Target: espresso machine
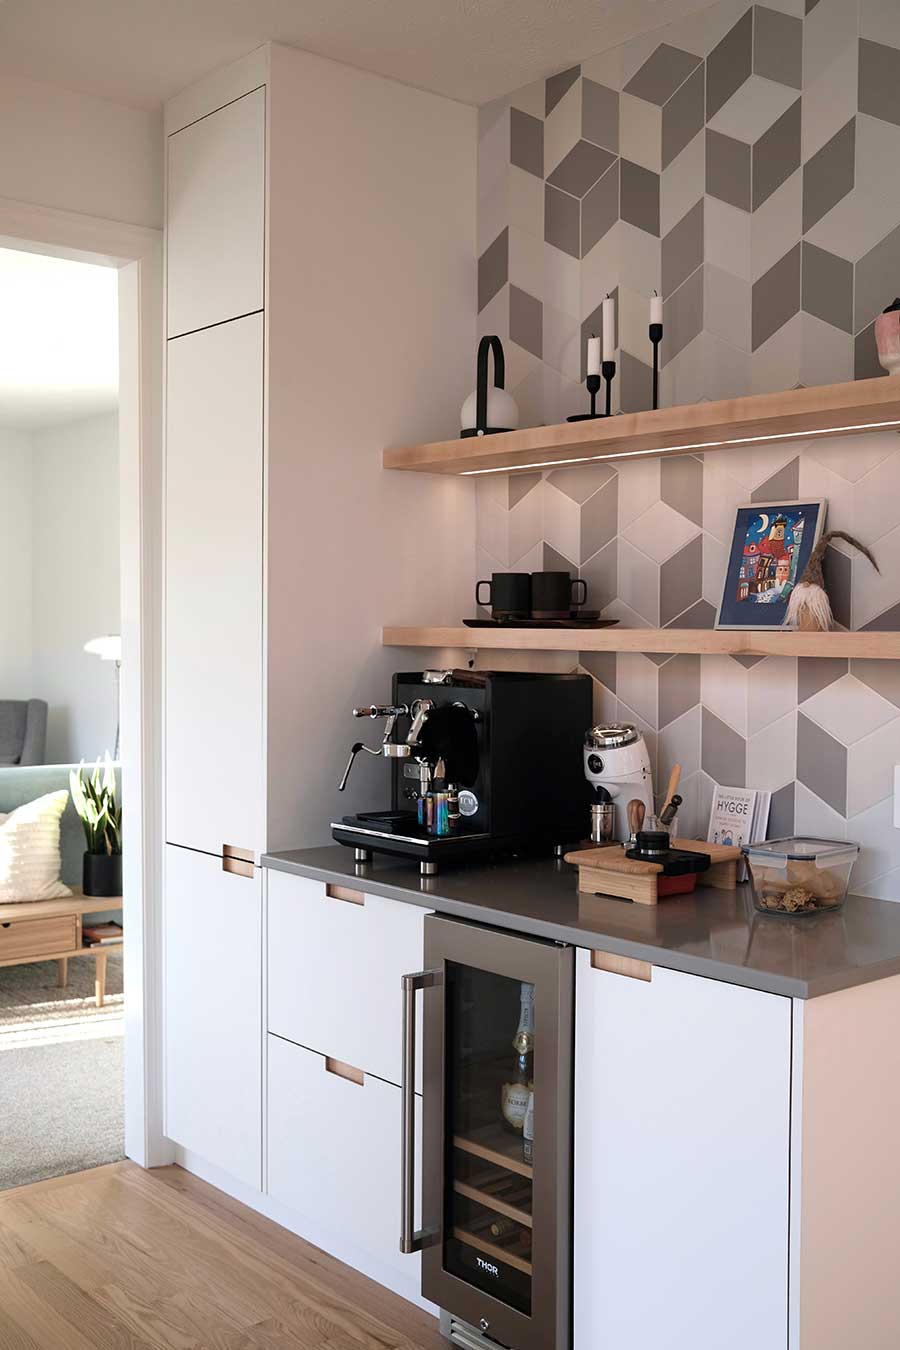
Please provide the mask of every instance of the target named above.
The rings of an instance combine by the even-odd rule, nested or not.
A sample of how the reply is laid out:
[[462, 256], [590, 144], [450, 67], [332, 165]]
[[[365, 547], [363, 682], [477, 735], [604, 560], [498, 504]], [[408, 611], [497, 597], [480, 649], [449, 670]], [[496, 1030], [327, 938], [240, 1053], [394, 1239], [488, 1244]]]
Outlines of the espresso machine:
[[389, 763], [390, 807], [366, 811], [332, 822], [333, 839], [354, 849], [357, 861], [368, 861], [374, 851], [417, 860], [423, 875], [435, 875], [440, 865], [500, 852], [561, 850], [582, 838], [589, 795], [581, 760], [583, 730], [591, 715], [591, 681], [588, 675], [442, 670], [394, 675], [391, 704], [354, 707], [353, 718], [378, 721], [383, 729], [380, 745], [354, 742], [339, 790], [343, 792], [358, 754], [379, 755]]

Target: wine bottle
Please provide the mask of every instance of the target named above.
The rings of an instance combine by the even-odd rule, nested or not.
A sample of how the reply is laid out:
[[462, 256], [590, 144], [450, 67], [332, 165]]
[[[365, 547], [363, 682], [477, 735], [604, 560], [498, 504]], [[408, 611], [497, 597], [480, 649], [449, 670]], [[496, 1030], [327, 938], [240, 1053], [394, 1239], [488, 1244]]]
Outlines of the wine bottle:
[[525, 1117], [523, 1124], [523, 1161], [529, 1164], [533, 1164], [534, 1154], [534, 1096], [532, 1083], [529, 1091]]
[[512, 1044], [515, 1054], [511, 1076], [502, 1084], [501, 1105], [504, 1127], [519, 1135], [523, 1128], [528, 1103], [529, 1089], [533, 1076], [534, 1018], [534, 988], [532, 984], [523, 982], [521, 986], [519, 1024]]

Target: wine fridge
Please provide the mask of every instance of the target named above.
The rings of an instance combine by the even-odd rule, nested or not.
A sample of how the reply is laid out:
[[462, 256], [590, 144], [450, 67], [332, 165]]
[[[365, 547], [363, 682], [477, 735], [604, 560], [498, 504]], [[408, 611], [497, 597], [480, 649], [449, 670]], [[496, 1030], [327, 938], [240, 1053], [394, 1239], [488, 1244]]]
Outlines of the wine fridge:
[[[403, 1180], [401, 1249], [423, 1252], [422, 1294], [442, 1309], [442, 1330], [459, 1346], [501, 1346], [516, 1350], [567, 1350], [570, 1344], [572, 1067], [574, 968], [572, 947], [519, 936], [472, 923], [430, 914], [425, 921], [426, 971], [404, 976]], [[422, 1229], [414, 1232], [414, 1090], [416, 1058], [416, 995], [422, 993], [422, 1080], [423, 1086]]]

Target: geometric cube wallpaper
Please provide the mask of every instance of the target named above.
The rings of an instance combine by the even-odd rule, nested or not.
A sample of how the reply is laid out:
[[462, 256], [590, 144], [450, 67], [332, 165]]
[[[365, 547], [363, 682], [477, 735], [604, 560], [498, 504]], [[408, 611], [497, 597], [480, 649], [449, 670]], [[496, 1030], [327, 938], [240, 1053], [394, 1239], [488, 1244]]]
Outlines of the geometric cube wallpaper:
[[586, 338], [597, 326], [597, 309], [606, 293], [616, 293], [619, 331], [616, 406], [631, 412], [650, 406], [648, 298], [654, 289], [664, 298], [661, 401], [670, 405], [881, 374], [874, 348], [873, 320], [900, 290], [900, 8], [896, 0], [772, 0], [769, 5], [723, 0], [681, 22], [652, 32], [484, 107], [479, 114], [479, 328], [499, 334], [508, 345], [509, 387], [520, 404], [523, 424], [555, 422], [586, 407], [583, 380]]
[[[588, 605], [630, 627], [711, 627], [723, 587], [726, 558], [737, 504], [818, 495], [829, 503], [826, 527], [845, 528], [870, 546], [881, 568], [880, 575], [841, 544], [829, 550], [828, 585], [836, 619], [844, 628], [900, 629], [900, 436], [888, 431], [759, 449], [731, 449], [696, 455], [476, 478], [476, 566], [478, 578], [499, 571], [567, 570], [588, 582]], [[704, 834], [714, 783], [763, 788], [774, 792], [770, 838], [799, 829], [821, 837], [854, 839], [864, 847], [852, 883], [859, 892], [900, 899], [900, 832], [892, 826], [893, 765], [900, 762], [900, 662], [582, 652], [576, 666], [594, 679], [596, 717], [635, 722], [646, 735], [657, 784], [664, 784], [675, 761], [683, 765], [681, 827], [686, 834]]]
[[[900, 288], [900, 0], [722, 0], [687, 20], [655, 31], [482, 108], [479, 115], [478, 332], [500, 334], [522, 426], [557, 422], [588, 406], [583, 381], [587, 336], [599, 329], [599, 306], [607, 293], [617, 296], [616, 410], [650, 407], [649, 295], [656, 289], [665, 301], [660, 402], [671, 405], [884, 374], [876, 359], [872, 323]], [[836, 620], [849, 629], [900, 629], [900, 437], [892, 431], [854, 437], [477, 479], [477, 573], [562, 567], [588, 581], [588, 604], [630, 626], [712, 626], [738, 503], [812, 496], [828, 500], [827, 527], [848, 529], [874, 550], [881, 575], [842, 545], [829, 550], [827, 578]], [[702, 835], [715, 782], [770, 789], [774, 793], [770, 837], [798, 829], [863, 845], [853, 889], [900, 899], [900, 832], [892, 827], [893, 765], [900, 762], [900, 672], [893, 662], [582, 653], [579, 667], [593, 675], [597, 715], [635, 721], [645, 732], [660, 782], [676, 760], [684, 766], [682, 829]]]

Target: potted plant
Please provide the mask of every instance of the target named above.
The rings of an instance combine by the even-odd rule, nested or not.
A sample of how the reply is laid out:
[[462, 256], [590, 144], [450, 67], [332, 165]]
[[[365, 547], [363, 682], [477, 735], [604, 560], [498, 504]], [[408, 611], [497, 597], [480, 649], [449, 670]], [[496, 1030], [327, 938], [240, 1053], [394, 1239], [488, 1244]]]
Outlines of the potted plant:
[[103, 767], [98, 760], [90, 776], [86, 775], [83, 762], [70, 773], [70, 788], [73, 804], [82, 822], [87, 846], [83, 859], [83, 890], [85, 895], [100, 897], [119, 897], [122, 891], [121, 805], [117, 802], [116, 778], [112, 763], [107, 753]]

